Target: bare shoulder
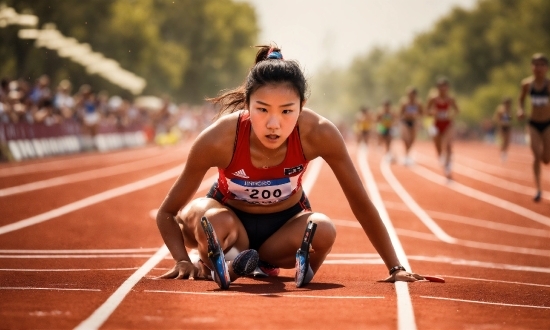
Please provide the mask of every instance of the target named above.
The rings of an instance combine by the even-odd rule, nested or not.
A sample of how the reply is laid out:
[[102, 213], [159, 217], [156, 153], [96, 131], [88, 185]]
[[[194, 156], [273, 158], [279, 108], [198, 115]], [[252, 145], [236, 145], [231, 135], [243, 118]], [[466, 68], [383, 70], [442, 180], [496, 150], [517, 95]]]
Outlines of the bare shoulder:
[[228, 166], [232, 156], [234, 143], [236, 136], [236, 130], [239, 117], [239, 112], [235, 112], [227, 115], [225, 115], [215, 121], [200, 133], [193, 143], [192, 151], [197, 152], [206, 161], [212, 166], [219, 167], [224, 167]]
[[532, 84], [534, 80], [534, 76], [530, 76], [525, 78], [521, 81], [521, 86], [524, 87], [526, 87]]
[[300, 133], [300, 137], [302, 145], [306, 158], [310, 160], [320, 156], [322, 157], [334, 147], [343, 145], [343, 139], [339, 130], [331, 121], [310, 109], [304, 108], [301, 113], [298, 122]]

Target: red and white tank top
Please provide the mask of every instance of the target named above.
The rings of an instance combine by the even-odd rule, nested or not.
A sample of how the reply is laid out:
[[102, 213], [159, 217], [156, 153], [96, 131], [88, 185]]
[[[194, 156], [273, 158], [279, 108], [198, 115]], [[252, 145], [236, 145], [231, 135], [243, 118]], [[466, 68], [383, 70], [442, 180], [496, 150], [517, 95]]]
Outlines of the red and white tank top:
[[294, 194], [301, 186], [302, 176], [306, 169], [308, 162], [304, 156], [299, 135], [298, 124], [287, 139], [287, 150], [285, 158], [281, 164], [266, 168], [257, 168], [252, 164], [250, 150], [250, 143], [251, 125], [248, 111], [242, 111], [238, 121], [236, 138], [232, 160], [228, 167], [223, 169], [219, 168], [218, 189], [223, 196], [223, 201], [228, 199], [241, 200], [253, 204], [272, 204], [285, 200]]
[[450, 112], [449, 114], [450, 106], [450, 101], [447, 99], [436, 98], [434, 106], [435, 104], [436, 111], [435, 116], [435, 120], [439, 122], [445, 122], [450, 121]]

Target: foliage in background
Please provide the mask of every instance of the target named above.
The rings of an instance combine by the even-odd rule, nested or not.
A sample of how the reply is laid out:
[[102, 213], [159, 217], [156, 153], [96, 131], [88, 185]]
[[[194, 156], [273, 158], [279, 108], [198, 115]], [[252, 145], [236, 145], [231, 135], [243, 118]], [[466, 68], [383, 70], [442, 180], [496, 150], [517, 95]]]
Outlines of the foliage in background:
[[[80, 43], [89, 43], [92, 49], [118, 61], [122, 67], [148, 80], [144, 94], [169, 95], [178, 102], [200, 103], [206, 97], [215, 95], [220, 89], [233, 87], [241, 83], [254, 58], [255, 49], [250, 47], [256, 44], [258, 32], [257, 18], [254, 10], [249, 4], [227, 0], [180, 0], [176, 1], [158, 0], [96, 0], [92, 1], [64, 0], [39, 1], [31, 0], [9, 0], [4, 3], [19, 13], [31, 13], [39, 17], [39, 28], [46, 23], [53, 23], [65, 36], [76, 38]], [[128, 96], [126, 92], [95, 75], [89, 76], [83, 68], [51, 51], [34, 47], [34, 40], [21, 40], [16, 36], [20, 27], [9, 26], [0, 30], [1, 45], [0, 50], [0, 77], [18, 78], [22, 77], [32, 82], [43, 73], [49, 74], [54, 82], [67, 78], [76, 86], [87, 83], [98, 89], [103, 89]]]
[[312, 81], [312, 96], [309, 105], [332, 118], [345, 118], [351, 120], [362, 104], [376, 109], [387, 97], [396, 105], [408, 86], [416, 86], [422, 99], [426, 100], [438, 77], [445, 76], [450, 80], [452, 91], [457, 97], [462, 113], [460, 117], [462, 121], [472, 127], [491, 117], [497, 105], [507, 96], [517, 99], [521, 79], [531, 74], [530, 59], [533, 53], [540, 52], [550, 55], [550, 0], [480, 0], [475, 8], [468, 10], [457, 8], [441, 20], [430, 30], [417, 36], [411, 44], [399, 50], [374, 49], [365, 55], [357, 57], [349, 67], [344, 69], [329, 68], [316, 74]]

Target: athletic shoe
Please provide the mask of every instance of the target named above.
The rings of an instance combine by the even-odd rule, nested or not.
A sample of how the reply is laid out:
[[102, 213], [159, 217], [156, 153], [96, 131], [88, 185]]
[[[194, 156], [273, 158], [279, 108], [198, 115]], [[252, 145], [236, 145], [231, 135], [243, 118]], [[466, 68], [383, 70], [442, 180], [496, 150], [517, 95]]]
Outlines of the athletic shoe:
[[258, 263], [258, 265], [252, 274], [255, 277], [277, 277], [279, 274], [280, 270], [281, 269], [277, 267], [261, 260]]
[[536, 202], [540, 202], [542, 194], [541, 191], [537, 191], [537, 194], [534, 196], [533, 201]]
[[313, 279], [314, 273], [310, 266], [309, 261], [309, 250], [314, 234], [315, 234], [316, 224], [310, 221], [306, 227], [303, 240], [302, 239], [301, 247], [297, 250], [296, 257], [296, 261], [295, 270], [296, 268], [295, 279], [296, 287], [301, 287], [306, 284], [307, 284]]
[[201, 225], [206, 234], [208, 246], [208, 257], [212, 264], [214, 269], [212, 271], [212, 277], [221, 289], [225, 290], [229, 288], [230, 282], [230, 278], [227, 265], [225, 259], [223, 250], [220, 245], [214, 230], [211, 224], [206, 217], [202, 217], [201, 221]]
[[239, 276], [246, 276], [252, 274], [258, 266], [259, 256], [258, 252], [252, 249], [248, 249], [239, 253], [232, 262], [232, 269], [235, 274]]

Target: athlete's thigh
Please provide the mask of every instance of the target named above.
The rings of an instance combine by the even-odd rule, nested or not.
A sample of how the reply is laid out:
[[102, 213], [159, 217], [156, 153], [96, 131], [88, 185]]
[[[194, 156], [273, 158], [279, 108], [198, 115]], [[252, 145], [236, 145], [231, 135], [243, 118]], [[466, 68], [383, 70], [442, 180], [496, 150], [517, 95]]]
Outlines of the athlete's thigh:
[[[530, 146], [533, 153], [536, 159], [540, 159], [542, 158], [543, 148], [543, 138], [540, 132], [535, 128], [529, 125], [528, 128], [529, 135], [530, 141]], [[550, 129], [545, 130], [550, 132]]]
[[411, 130], [406, 124], [402, 123], [401, 124], [401, 132], [403, 140], [408, 141], [411, 139]]
[[550, 127], [548, 127], [542, 132], [541, 136], [542, 150], [542, 158], [543, 162], [547, 163], [550, 162]]
[[259, 250], [260, 258], [267, 260], [277, 260], [289, 256], [295, 256], [297, 249], [300, 247], [308, 222], [311, 221], [318, 224], [312, 245], [315, 246], [315, 241], [331, 241], [323, 238], [326, 235], [332, 235], [332, 233], [326, 233], [327, 229], [334, 226], [328, 217], [322, 213], [310, 212], [303, 212], [296, 217], [290, 220], [264, 242]]

